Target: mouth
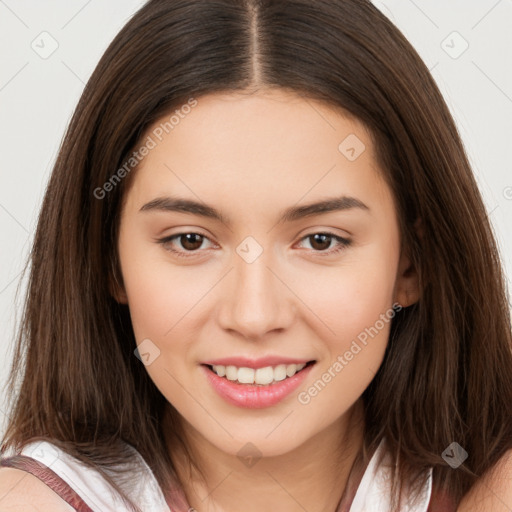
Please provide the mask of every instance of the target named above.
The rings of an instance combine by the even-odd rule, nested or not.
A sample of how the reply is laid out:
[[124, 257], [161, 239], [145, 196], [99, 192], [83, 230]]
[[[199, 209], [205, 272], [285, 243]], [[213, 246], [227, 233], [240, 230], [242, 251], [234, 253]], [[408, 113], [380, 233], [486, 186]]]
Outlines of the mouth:
[[217, 376], [234, 384], [263, 387], [270, 387], [275, 386], [282, 382], [292, 378], [298, 374], [302, 373], [308, 368], [316, 363], [315, 359], [305, 363], [295, 364], [280, 364], [273, 366], [267, 366], [259, 368], [240, 367], [232, 365], [219, 365], [203, 364], [209, 371]]

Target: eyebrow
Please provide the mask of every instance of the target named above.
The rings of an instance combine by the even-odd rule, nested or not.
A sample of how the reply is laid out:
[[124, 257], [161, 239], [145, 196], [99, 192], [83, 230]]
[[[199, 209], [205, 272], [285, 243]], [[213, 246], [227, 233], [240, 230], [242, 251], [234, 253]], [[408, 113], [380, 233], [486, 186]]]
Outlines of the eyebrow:
[[[293, 206], [282, 211], [279, 217], [278, 223], [285, 222], [292, 222], [304, 218], [339, 211], [351, 210], [355, 208], [365, 211], [370, 211], [369, 207], [357, 198], [346, 196], [332, 198], [300, 206]], [[223, 215], [220, 211], [209, 205], [188, 199], [175, 197], [159, 197], [143, 205], [140, 210], [141, 212], [154, 211], [170, 211], [187, 213], [217, 220], [227, 225], [230, 225], [230, 219]]]

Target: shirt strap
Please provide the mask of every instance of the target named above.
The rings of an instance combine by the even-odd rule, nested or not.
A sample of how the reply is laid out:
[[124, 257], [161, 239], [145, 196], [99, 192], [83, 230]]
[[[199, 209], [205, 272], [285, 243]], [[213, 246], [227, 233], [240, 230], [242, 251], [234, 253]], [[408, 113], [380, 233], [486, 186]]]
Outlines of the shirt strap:
[[0, 466], [4, 467], [8, 467], [21, 470], [29, 473], [36, 477], [56, 493], [62, 499], [78, 512], [94, 512], [71, 487], [60, 477], [52, 470], [40, 462], [30, 457], [22, 455], [16, 455], [6, 458], [0, 459]]
[[457, 504], [449, 492], [439, 490], [438, 488], [434, 487], [432, 491], [432, 495], [427, 512], [456, 512], [457, 508]]

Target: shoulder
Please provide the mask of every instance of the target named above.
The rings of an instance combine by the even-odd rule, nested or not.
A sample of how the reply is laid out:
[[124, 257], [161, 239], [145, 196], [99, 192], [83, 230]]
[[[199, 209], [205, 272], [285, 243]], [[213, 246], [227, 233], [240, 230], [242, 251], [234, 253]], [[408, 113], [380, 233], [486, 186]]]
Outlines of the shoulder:
[[494, 512], [509, 512], [512, 508], [512, 450], [509, 450], [498, 462], [495, 466], [476, 482], [467, 494], [463, 498], [456, 512], [487, 512], [492, 510]]
[[74, 512], [73, 508], [59, 497], [55, 492], [33, 475], [25, 471], [12, 468], [0, 468], [0, 512], [29, 512], [33, 511], [46, 512]]

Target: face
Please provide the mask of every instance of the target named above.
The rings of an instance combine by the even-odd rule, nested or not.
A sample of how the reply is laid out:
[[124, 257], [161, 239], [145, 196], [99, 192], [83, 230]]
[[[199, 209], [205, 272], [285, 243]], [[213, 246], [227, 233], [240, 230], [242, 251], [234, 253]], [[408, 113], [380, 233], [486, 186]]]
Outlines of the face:
[[158, 121], [142, 139], [150, 149], [136, 171], [124, 201], [118, 247], [124, 289], [115, 291], [116, 299], [129, 305], [135, 336], [151, 379], [180, 415], [189, 431], [226, 453], [235, 454], [250, 440], [265, 456], [285, 454], [342, 420], [363, 393], [381, 364], [386, 347], [395, 301], [407, 306], [413, 285], [407, 259], [400, 251], [400, 236], [393, 198], [377, 164], [370, 136], [362, 125], [325, 105], [277, 90], [253, 95], [217, 94], [198, 98], [195, 106], [166, 132]]

